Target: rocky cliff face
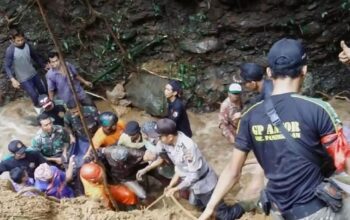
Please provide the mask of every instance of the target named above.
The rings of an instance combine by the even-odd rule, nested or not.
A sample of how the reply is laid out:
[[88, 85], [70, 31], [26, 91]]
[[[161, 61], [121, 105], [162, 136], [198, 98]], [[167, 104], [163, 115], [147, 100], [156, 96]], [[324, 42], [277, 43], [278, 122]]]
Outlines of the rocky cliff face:
[[[189, 106], [207, 111], [217, 108], [219, 103], [225, 96], [225, 88], [232, 81], [232, 76], [238, 72], [238, 65], [242, 62], [257, 62], [266, 66], [265, 56], [272, 43], [282, 37], [292, 37], [301, 39], [307, 47], [310, 74], [305, 83], [305, 94], [316, 95], [318, 90], [331, 95], [349, 88], [350, 74], [337, 60], [340, 39], [350, 40], [350, 0], [331, 1], [295, 0], [253, 0], [249, 1], [233, 0], [176, 0], [155, 0], [151, 1], [133, 0], [44, 0], [43, 2], [53, 30], [60, 42], [67, 59], [78, 65], [81, 73], [91, 80], [110, 69], [110, 73], [95, 82], [95, 88], [100, 89], [114, 84], [118, 81], [127, 79], [131, 72], [136, 72], [145, 63], [164, 63], [161, 75], [181, 79]], [[35, 1], [19, 0], [0, 0], [1, 19], [0, 52], [3, 55], [8, 43], [6, 36], [8, 26], [22, 28], [31, 43], [45, 56], [53, 48], [53, 44], [40, 16]], [[159, 37], [166, 38], [151, 45], [146, 44]], [[9, 91], [8, 83], [3, 83], [2, 92]], [[152, 72], [158, 73], [148, 65]]]

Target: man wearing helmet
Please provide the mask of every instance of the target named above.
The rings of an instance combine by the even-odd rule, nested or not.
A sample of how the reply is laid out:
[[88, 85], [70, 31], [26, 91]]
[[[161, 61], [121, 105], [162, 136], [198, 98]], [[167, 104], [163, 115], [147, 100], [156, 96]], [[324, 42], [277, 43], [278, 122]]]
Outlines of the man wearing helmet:
[[[93, 143], [95, 148], [96, 149], [109, 146], [118, 142], [119, 139], [125, 128], [125, 126], [123, 122], [122, 121], [118, 121], [118, 118], [116, 114], [112, 112], [104, 112], [100, 114], [99, 118], [99, 122], [101, 126], [96, 132], [93, 137], [92, 140]], [[91, 146], [90, 146], [88, 151], [85, 156], [85, 157], [89, 155], [91, 151]]]
[[141, 185], [136, 181], [136, 175], [137, 171], [145, 167], [146, 164], [143, 160], [144, 154], [144, 150], [130, 148], [122, 145], [114, 145], [101, 149], [103, 157], [107, 162], [107, 164], [110, 168], [108, 173], [110, 178], [111, 183], [115, 184], [118, 183], [123, 183], [137, 195], [139, 199], [145, 200], [147, 196], [145, 191]]
[[[95, 199], [101, 200], [106, 208], [112, 208], [112, 204], [103, 183], [104, 176], [105, 174], [101, 166], [95, 163], [88, 163], [83, 165], [80, 171], [80, 178], [82, 182], [84, 187], [85, 195], [90, 198]], [[110, 192], [113, 199], [117, 202], [126, 205], [133, 205], [137, 204], [137, 198], [135, 194], [129, 189], [125, 186], [121, 184], [117, 184], [113, 185], [108, 185], [109, 192]]]

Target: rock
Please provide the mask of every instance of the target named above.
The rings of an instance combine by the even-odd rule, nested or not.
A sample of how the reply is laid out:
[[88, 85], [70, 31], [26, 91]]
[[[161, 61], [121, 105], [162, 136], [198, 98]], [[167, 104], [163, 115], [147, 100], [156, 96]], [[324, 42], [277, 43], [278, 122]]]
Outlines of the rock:
[[182, 50], [190, 52], [199, 54], [206, 53], [212, 51], [216, 51], [220, 46], [219, 41], [217, 38], [209, 37], [211, 38], [206, 38], [197, 42], [192, 40], [185, 40], [180, 42], [180, 46]]
[[137, 34], [137, 32], [134, 28], [133, 30], [129, 30], [122, 33], [120, 37], [122, 40], [127, 41], [133, 39]]
[[322, 30], [322, 29], [321, 25], [317, 22], [315, 21], [313, 21], [309, 23], [303, 27], [302, 26], [303, 34], [306, 37], [313, 37], [318, 35], [321, 34]]
[[224, 4], [234, 6], [232, 5], [237, 5], [237, 2], [239, 5], [238, 1], [240, 0], [236, 1], [238, 0], [219, 0], [220, 2]]
[[131, 101], [126, 99], [121, 99], [123, 100], [119, 100], [119, 105], [122, 106], [126, 106], [124, 107], [129, 106], [133, 103]]
[[149, 73], [143, 70], [142, 70], [137, 73], [133, 73], [130, 78], [130, 80], [125, 87], [127, 95], [127, 98], [131, 101], [133, 106], [143, 109], [148, 113], [154, 116], [161, 116], [159, 117], [165, 116], [167, 107], [166, 99], [165, 99], [163, 91], [165, 86], [169, 79], [157, 76]]
[[160, 75], [164, 75], [173, 76], [177, 74], [178, 65], [176, 63], [166, 62], [164, 60], [158, 59], [153, 59], [146, 62], [141, 65], [141, 69], [142, 69], [148, 72], [153, 73]]
[[[4, 41], [8, 40], [8, 36], [6, 34], [2, 33], [0, 35], [0, 42], [6, 42]], [[0, 20], [1, 20], [1, 19], [0, 18]]]
[[331, 42], [333, 39], [333, 33], [328, 30], [323, 31], [322, 33], [316, 40], [317, 43], [322, 43]]
[[124, 83], [125, 82], [119, 83], [112, 89], [114, 90], [110, 91], [106, 90], [106, 94], [107, 98], [110, 102], [114, 104], [118, 104], [120, 100], [124, 98], [126, 94], [125, 92], [124, 85], [123, 87]]
[[117, 114], [118, 117], [121, 117], [129, 112], [130, 112], [131, 108], [131, 107], [122, 106], [118, 105], [111, 105], [111, 106], [116, 114]]
[[312, 4], [307, 7], [307, 9], [311, 11], [312, 10], [313, 10], [318, 6], [318, 2], [313, 2]]
[[299, 5], [300, 1], [298, 0], [285, 0], [283, 1], [284, 5], [285, 5], [289, 7], [295, 7]]
[[142, 12], [141, 12], [137, 14], [136, 14], [129, 18], [130, 22], [134, 24], [138, 24], [146, 22], [146, 21], [156, 19], [158, 16], [151, 11], [144, 11]]

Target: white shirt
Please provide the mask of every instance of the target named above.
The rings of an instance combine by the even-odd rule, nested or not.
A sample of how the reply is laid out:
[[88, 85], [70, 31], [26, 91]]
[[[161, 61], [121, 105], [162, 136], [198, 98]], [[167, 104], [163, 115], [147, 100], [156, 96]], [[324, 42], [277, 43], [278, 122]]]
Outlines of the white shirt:
[[175, 146], [169, 145], [164, 144], [159, 141], [156, 146], [158, 154], [165, 151], [174, 164], [175, 168], [175, 172], [181, 177], [182, 181], [177, 187], [180, 189], [187, 188], [191, 188], [195, 194], [201, 194], [206, 193], [212, 190], [215, 186], [217, 182], [217, 176], [213, 170], [202, 155], [196, 143], [192, 139], [188, 137], [184, 134], [178, 130], [178, 134]]

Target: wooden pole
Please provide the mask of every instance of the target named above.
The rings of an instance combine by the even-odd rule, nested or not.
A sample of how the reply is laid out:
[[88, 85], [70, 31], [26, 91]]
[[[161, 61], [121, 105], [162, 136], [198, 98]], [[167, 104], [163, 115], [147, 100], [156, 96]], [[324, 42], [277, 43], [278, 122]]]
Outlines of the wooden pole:
[[[61, 64], [63, 67], [67, 77], [69, 86], [72, 92], [73, 96], [74, 99], [78, 108], [79, 114], [83, 127], [84, 131], [87, 135], [90, 146], [91, 146], [94, 157], [98, 160], [98, 156], [90, 135], [83, 115], [82, 108], [78, 99], [78, 98], [72, 78], [68, 70], [59, 44], [56, 38], [53, 33], [51, 28], [48, 22], [47, 17], [44, 11], [41, 3], [40, 0], [36, 0], [38, 6], [44, 22], [53, 42], [58, 53]], [[117, 204], [111, 195], [105, 177], [103, 183], [106, 191], [112, 203], [113, 207], [116, 211], [120, 211]], [[98, 163], [103, 167], [105, 173], [105, 168], [102, 163]]]

